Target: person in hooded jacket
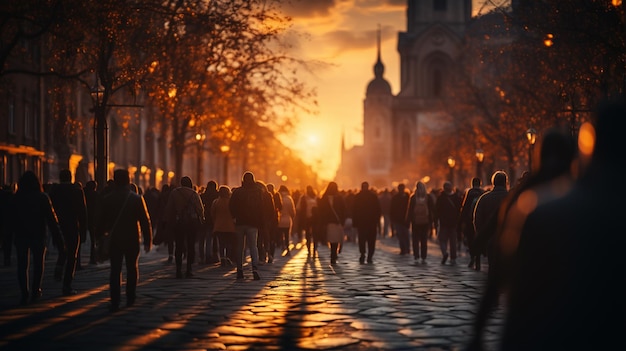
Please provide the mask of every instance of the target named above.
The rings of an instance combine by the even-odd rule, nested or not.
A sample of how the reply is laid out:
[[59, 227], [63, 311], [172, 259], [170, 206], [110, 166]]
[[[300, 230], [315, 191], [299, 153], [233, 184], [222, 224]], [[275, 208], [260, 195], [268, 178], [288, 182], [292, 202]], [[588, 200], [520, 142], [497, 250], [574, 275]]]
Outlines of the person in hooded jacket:
[[[421, 258], [421, 264], [426, 263], [428, 247], [428, 237], [434, 225], [434, 221], [435, 205], [432, 197], [428, 195], [426, 187], [422, 181], [417, 181], [415, 192], [410, 196], [408, 213], [411, 223], [412, 244], [413, 254], [416, 261]], [[424, 209], [418, 210], [420, 206]]]

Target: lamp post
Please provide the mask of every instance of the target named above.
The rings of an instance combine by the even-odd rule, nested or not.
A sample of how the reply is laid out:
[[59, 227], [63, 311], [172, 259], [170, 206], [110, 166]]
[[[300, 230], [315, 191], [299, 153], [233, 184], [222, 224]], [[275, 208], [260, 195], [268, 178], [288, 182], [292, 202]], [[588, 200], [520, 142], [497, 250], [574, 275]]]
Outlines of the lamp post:
[[456, 162], [453, 156], [448, 156], [447, 162], [449, 167], [449, 177], [450, 181], [454, 186], [454, 169]]
[[206, 139], [206, 135], [201, 133], [197, 133], [195, 136], [196, 141], [198, 142], [197, 147], [197, 181], [196, 179], [197, 184], [203, 184], [204, 173], [203, 166], [203, 157], [204, 143]]
[[106, 117], [106, 106], [104, 102], [104, 98], [105, 88], [98, 82], [91, 90], [91, 95], [94, 102], [94, 168], [95, 178], [99, 189], [103, 189], [108, 179], [108, 127]]
[[528, 169], [532, 174], [532, 157], [533, 153], [534, 145], [536, 141], [536, 134], [537, 134], [536, 130], [531, 127], [526, 131], [526, 135], [529, 145], [528, 153], [529, 151], [528, 160]]
[[478, 148], [475, 153], [476, 159], [476, 177], [482, 181], [482, 166], [484, 159], [484, 153], [482, 149]]
[[223, 184], [227, 185], [228, 183], [228, 175], [229, 155], [230, 149], [229, 145], [222, 145], [221, 147], [220, 145], [220, 150], [223, 154], [224, 158], [223, 171]]

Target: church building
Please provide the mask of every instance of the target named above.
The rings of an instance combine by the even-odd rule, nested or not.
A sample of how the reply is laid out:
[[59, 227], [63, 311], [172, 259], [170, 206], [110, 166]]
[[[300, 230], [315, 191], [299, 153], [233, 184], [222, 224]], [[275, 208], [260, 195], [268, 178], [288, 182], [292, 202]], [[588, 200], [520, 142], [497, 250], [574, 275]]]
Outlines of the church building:
[[472, 13], [471, 0], [437, 0], [421, 1], [407, 0], [407, 30], [398, 34], [397, 49], [400, 56], [400, 92], [393, 96], [391, 86], [385, 78], [385, 68], [380, 50], [380, 30], [378, 34], [377, 58], [373, 68], [374, 77], [367, 86], [363, 107], [363, 144], [346, 151], [342, 141], [341, 162], [335, 179], [343, 188], [357, 188], [362, 181], [367, 181], [376, 188], [391, 188], [403, 181], [411, 188], [416, 180], [430, 177], [429, 170], [420, 168], [420, 161], [424, 156], [423, 136], [431, 131], [448, 127], [441, 106], [445, 102], [447, 85], [459, 52], [463, 35]]

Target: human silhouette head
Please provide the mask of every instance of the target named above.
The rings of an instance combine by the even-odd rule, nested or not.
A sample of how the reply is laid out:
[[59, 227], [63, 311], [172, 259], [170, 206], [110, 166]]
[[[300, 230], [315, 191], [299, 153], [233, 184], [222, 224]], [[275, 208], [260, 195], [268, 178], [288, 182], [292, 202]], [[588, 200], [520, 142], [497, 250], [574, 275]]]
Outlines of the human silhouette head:
[[480, 178], [476, 177], [474, 177], [471, 182], [471, 186], [475, 188], [480, 187], [482, 182]]
[[42, 192], [42, 186], [37, 176], [34, 172], [30, 171], [25, 171], [22, 175], [18, 181], [18, 187], [17, 192], [22, 193]]
[[113, 179], [115, 186], [119, 188], [128, 187], [130, 183], [130, 179], [128, 170], [124, 169], [119, 169], [114, 171], [114, 179]]
[[497, 186], [506, 186], [508, 178], [507, 174], [503, 171], [496, 171], [492, 176], [491, 180], [494, 187]]
[[182, 187], [193, 188], [193, 184], [191, 178], [187, 176], [183, 176], [180, 181], [180, 183]]
[[364, 191], [368, 191], [369, 189], [369, 183], [365, 181], [363, 182], [362, 182], [361, 186], [361, 190]]
[[451, 182], [449, 181], [445, 181], [443, 185], [443, 191], [448, 194], [453, 192], [453, 186]]
[[397, 186], [397, 188], [399, 193], [404, 193], [405, 191], [405, 184], [401, 183]]
[[64, 169], [59, 172], [59, 181], [62, 183], [70, 183], [72, 178], [72, 175], [70, 170], [68, 169]]
[[325, 192], [325, 195], [336, 195], [339, 193], [338, 188], [338, 186], [336, 182], [329, 182]]
[[216, 181], [212, 180], [211, 180], [207, 182], [206, 189], [207, 192], [217, 192], [218, 190], [218, 185]]
[[243, 174], [242, 179], [242, 185], [245, 186], [252, 186], [256, 184], [256, 182], [255, 177], [253, 173], [249, 171], [247, 171]]

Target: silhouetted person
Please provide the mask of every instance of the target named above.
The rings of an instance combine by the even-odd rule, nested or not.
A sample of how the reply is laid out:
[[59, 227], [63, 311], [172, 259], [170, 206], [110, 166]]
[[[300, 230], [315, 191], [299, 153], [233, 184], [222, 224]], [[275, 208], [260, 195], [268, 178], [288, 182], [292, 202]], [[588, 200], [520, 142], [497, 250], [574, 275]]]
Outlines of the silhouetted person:
[[[476, 177], [471, 180], [471, 188], [466, 191], [463, 198], [462, 203], [460, 217], [460, 229], [463, 233], [466, 239], [468, 248], [471, 248], [475, 238], [475, 230], [473, 222], [473, 215], [478, 198], [485, 192], [481, 187], [481, 179]], [[478, 267], [480, 271], [480, 255], [473, 255], [470, 251], [470, 261], [467, 267], [474, 268]]]
[[416, 189], [414, 193], [410, 198], [409, 203], [408, 216], [411, 222], [412, 244], [414, 260], [418, 260], [421, 256], [421, 262], [424, 264], [427, 257], [428, 239], [434, 225], [435, 204], [431, 196], [428, 195], [426, 187], [423, 182], [418, 181], [416, 184]]
[[[623, 167], [620, 162], [626, 153], [623, 132], [626, 128], [626, 105], [623, 101], [607, 103], [600, 106], [595, 124], [595, 144], [589, 167], [567, 195], [559, 199], [540, 205], [528, 215], [522, 231], [517, 250], [517, 259], [512, 280], [502, 343], [502, 350], [626, 350], [626, 340], [623, 334], [626, 329], [626, 266], [622, 252], [626, 244], [626, 222], [622, 219], [626, 209], [626, 202], [616, 197], [615, 179]], [[594, 138], [587, 125], [580, 128], [579, 145], [583, 146], [581, 153], [585, 154]]]
[[268, 256], [270, 243], [271, 228], [277, 224], [278, 219], [278, 215], [275, 207], [273, 195], [268, 190], [267, 186], [264, 182], [257, 180], [257, 185], [261, 190], [263, 197], [263, 204], [261, 208], [263, 219], [263, 223], [259, 228], [257, 243], [259, 254], [260, 262], [268, 262], [270, 257]]
[[205, 221], [200, 231], [198, 238], [198, 249], [201, 263], [205, 263], [207, 264], [219, 262], [221, 258], [217, 250], [214, 250], [215, 242], [220, 246], [219, 239], [214, 235], [213, 230], [214, 223], [210, 215], [210, 211], [213, 201], [217, 199], [219, 195], [218, 192], [218, 183], [212, 180], [206, 183], [207, 184], [204, 192], [200, 195], [204, 208], [204, 213]]
[[231, 196], [231, 189], [227, 186], [219, 186], [218, 198], [213, 201], [212, 204], [209, 204], [210, 208], [209, 214], [211, 218], [213, 226], [212, 230], [214, 235], [217, 237], [219, 244], [219, 254], [222, 267], [233, 264], [236, 259], [235, 246], [235, 228], [234, 219], [230, 211], [229, 204]]
[[398, 239], [401, 255], [410, 254], [410, 247], [409, 226], [410, 222], [408, 216], [408, 209], [410, 196], [406, 190], [405, 184], [400, 183], [397, 188], [398, 192], [392, 196], [390, 207], [390, 219], [395, 233]]
[[85, 184], [84, 192], [87, 214], [87, 226], [89, 234], [90, 244], [90, 255], [89, 264], [96, 265], [98, 260], [97, 253], [97, 248], [96, 244], [98, 239], [96, 233], [96, 216], [98, 208], [99, 195], [97, 192], [97, 185], [96, 181], [92, 180]]
[[[331, 264], [336, 264], [337, 262], [339, 250], [339, 246], [343, 239], [344, 234], [343, 229], [343, 223], [345, 222], [347, 210], [344, 199], [339, 192], [337, 183], [330, 181], [318, 203], [318, 210], [320, 222], [326, 232], [327, 239], [330, 244]], [[329, 228], [329, 226], [335, 226], [336, 228]]]
[[80, 242], [86, 240], [87, 222], [87, 211], [84, 193], [81, 187], [71, 182], [72, 175], [69, 169], [60, 170], [59, 177], [60, 183], [53, 185], [50, 191], [50, 198], [54, 207], [64, 239], [66, 247], [65, 253], [59, 254], [55, 269], [55, 279], [63, 281], [62, 295], [73, 295], [77, 293], [72, 287], [79, 251]]
[[305, 231], [305, 236], [308, 254], [310, 257], [313, 254], [312, 249], [313, 240], [312, 235], [312, 208], [317, 206], [318, 200], [317, 196], [313, 187], [309, 185], [306, 188], [306, 192], [300, 197], [297, 208], [297, 213], [299, 226], [298, 233], [300, 238], [302, 229]]
[[381, 208], [382, 216], [382, 227], [380, 233], [380, 235], [384, 238], [388, 236], [391, 236], [390, 231], [390, 217], [389, 219], [390, 214], [391, 198], [392, 196], [390, 190], [386, 188], [379, 194], [379, 200]]
[[474, 337], [470, 347], [474, 350], [480, 350], [482, 345], [482, 334], [490, 313], [497, 305], [500, 293], [506, 292], [508, 285], [508, 279], [511, 275], [521, 231], [528, 214], [538, 205], [562, 196], [570, 189], [573, 180], [570, 170], [576, 154], [575, 143], [570, 134], [558, 129], [549, 129], [540, 142], [540, 160], [538, 170], [512, 189], [502, 202], [498, 210], [496, 231], [492, 246], [495, 250], [490, 254], [488, 280], [477, 313], [474, 325]]
[[168, 184], [163, 184], [160, 192], [158, 210], [158, 216], [156, 220], [158, 220], [157, 227], [157, 236], [159, 241], [156, 245], [163, 243], [166, 245], [168, 252], [167, 264], [172, 264], [174, 257], [174, 228], [170, 228], [174, 225], [167, 226], [167, 205], [171, 191], [171, 186]]
[[[31, 171], [26, 171], [20, 178], [18, 182], [18, 188], [12, 200], [9, 215], [8, 229], [14, 236], [17, 258], [17, 276], [21, 292], [21, 305], [29, 303], [29, 296], [33, 302], [42, 296], [42, 284], [46, 251], [47, 229], [52, 235], [53, 243], [60, 253], [65, 252], [65, 245], [53, 206], [47, 194], [42, 191], [42, 187], [36, 175]], [[29, 282], [30, 258], [32, 253], [33, 278], [31, 282]], [[32, 284], [29, 291], [29, 283]]]
[[[449, 256], [452, 264], [456, 264], [457, 253], [458, 225], [458, 220], [460, 212], [460, 202], [454, 190], [451, 182], [447, 181], [443, 185], [443, 190], [437, 198], [436, 205], [436, 213], [435, 217], [439, 227], [438, 238], [442, 256], [441, 264], [445, 264]], [[448, 245], [450, 251], [448, 254]]]
[[273, 201], [274, 209], [274, 213], [272, 217], [272, 220], [269, 225], [269, 233], [268, 256], [268, 264], [273, 262], [276, 249], [277, 246], [282, 247], [282, 241], [278, 229], [280, 212], [283, 206], [282, 197], [279, 193], [275, 188], [274, 184], [268, 182], [267, 187], [268, 192], [271, 194]]
[[122, 169], [114, 171], [114, 184], [110, 192], [103, 196], [96, 229], [101, 232], [108, 232], [111, 237], [110, 244], [110, 259], [111, 263], [110, 274], [110, 292], [111, 304], [110, 309], [113, 313], [118, 310], [120, 303], [122, 272], [122, 262], [125, 261], [127, 277], [126, 284], [126, 306], [130, 307], [135, 303], [138, 278], [138, 265], [140, 250], [140, 246], [142, 239], [145, 252], [149, 253], [152, 243], [152, 227], [148, 211], [144, 200], [142, 196], [130, 190], [129, 174], [127, 170]]
[[183, 176], [180, 181], [181, 186], [172, 190], [169, 196], [166, 212], [167, 222], [169, 229], [174, 231], [175, 249], [176, 277], [183, 278], [182, 267], [183, 255], [186, 255], [186, 268], [185, 277], [189, 278], [193, 276], [192, 269], [192, 265], [195, 259], [195, 243], [197, 235], [204, 221], [204, 208], [199, 194], [194, 190], [192, 180], [187, 176]]
[[[475, 269], [480, 271], [480, 255], [487, 255], [488, 259], [494, 252], [494, 248], [492, 238], [494, 238], [497, 228], [497, 218], [501, 203], [508, 194], [507, 184], [508, 182], [508, 175], [503, 171], [497, 171], [492, 175], [491, 180], [493, 187], [491, 190], [484, 193], [478, 198], [474, 211], [473, 220], [476, 236], [469, 253], [475, 258]], [[492, 267], [490, 264], [490, 271]]]
[[2, 241], [2, 245], [4, 262], [4, 266], [7, 267], [11, 265], [11, 255], [13, 243], [13, 235], [8, 228], [9, 214], [10, 207], [13, 195], [13, 192], [9, 186], [2, 186], [2, 189], [0, 189], [0, 240]]
[[291, 195], [289, 189], [284, 185], [280, 185], [278, 193], [281, 197], [282, 206], [279, 214], [278, 233], [277, 245], [280, 249], [282, 251], [286, 250], [286, 255], [290, 255], [290, 235], [295, 219], [296, 213], [295, 202]]
[[380, 220], [382, 214], [380, 204], [378, 197], [369, 187], [368, 181], [361, 184], [361, 191], [355, 195], [352, 208], [352, 220], [353, 226], [358, 230], [358, 242], [360, 254], [359, 263], [362, 264], [365, 262], [365, 256], [367, 252], [367, 262], [372, 263], [376, 245], [377, 231]]
[[265, 218], [263, 214], [263, 193], [261, 189], [257, 184], [253, 173], [248, 171], [242, 175], [242, 185], [234, 189], [229, 204], [230, 211], [235, 220], [235, 227], [237, 242], [236, 248], [237, 270], [237, 279], [244, 279], [243, 264], [245, 259], [246, 245], [250, 251], [252, 271], [254, 280], [259, 280], [260, 276], [258, 272], [259, 256], [257, 243], [259, 230], [264, 224]]

